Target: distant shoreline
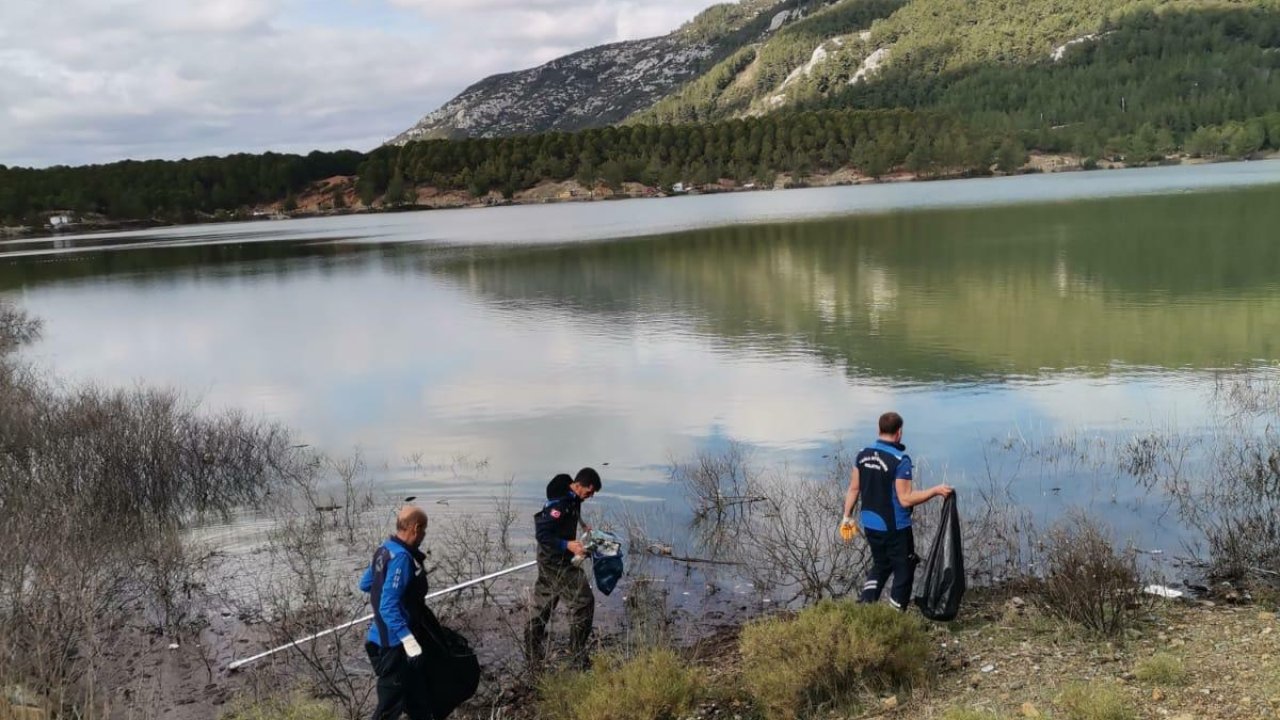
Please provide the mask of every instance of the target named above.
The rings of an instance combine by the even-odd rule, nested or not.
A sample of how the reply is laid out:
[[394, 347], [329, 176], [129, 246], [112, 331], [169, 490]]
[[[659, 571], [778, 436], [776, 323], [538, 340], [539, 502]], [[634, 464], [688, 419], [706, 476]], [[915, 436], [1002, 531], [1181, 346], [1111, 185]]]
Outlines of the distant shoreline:
[[[355, 202], [338, 209], [321, 207], [319, 199], [333, 196], [335, 186], [354, 196], [354, 176], [339, 176], [316, 183], [303, 198], [310, 201], [297, 210], [284, 212], [282, 200], [224, 217], [208, 216], [189, 222], [174, 222], [155, 219], [103, 220], [67, 224], [64, 229], [19, 227], [0, 227], [0, 242], [8, 242], [210, 224], [223, 224], [430, 211], [594, 202], [756, 192], [793, 189], [841, 187], [973, 179], [1158, 167], [1208, 165], [1239, 161], [1232, 159], [1208, 160], [1181, 155], [1170, 157], [1159, 163], [1133, 166], [1102, 160], [1093, 167], [1084, 167], [1082, 157], [1063, 154], [1031, 153], [1028, 161], [1019, 172], [979, 174], [964, 172], [924, 175], [901, 170], [878, 177], [866, 176], [851, 168], [812, 174], [800, 180], [791, 173], [780, 174], [772, 186], [764, 187], [725, 180], [691, 188], [681, 192], [671, 192], [637, 183], [624, 183], [620, 192], [600, 184], [590, 189], [573, 180], [543, 182], [508, 199], [495, 192], [478, 198], [465, 191], [444, 191], [430, 187], [417, 188], [417, 203], [386, 207], [379, 200], [369, 207]], [[1259, 161], [1280, 158], [1280, 151], [1253, 158]]]

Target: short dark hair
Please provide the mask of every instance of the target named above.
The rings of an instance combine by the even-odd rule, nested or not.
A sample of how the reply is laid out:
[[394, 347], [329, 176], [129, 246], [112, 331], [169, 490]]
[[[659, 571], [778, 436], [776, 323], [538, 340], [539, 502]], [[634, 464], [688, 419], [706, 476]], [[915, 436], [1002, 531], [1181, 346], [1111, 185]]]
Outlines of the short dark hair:
[[587, 467], [580, 470], [574, 479], [575, 483], [591, 489], [598, 493], [602, 488], [602, 481], [598, 472], [592, 468]]
[[879, 433], [887, 435], [895, 434], [902, 429], [904, 422], [902, 416], [896, 412], [887, 412], [880, 416], [879, 421]]

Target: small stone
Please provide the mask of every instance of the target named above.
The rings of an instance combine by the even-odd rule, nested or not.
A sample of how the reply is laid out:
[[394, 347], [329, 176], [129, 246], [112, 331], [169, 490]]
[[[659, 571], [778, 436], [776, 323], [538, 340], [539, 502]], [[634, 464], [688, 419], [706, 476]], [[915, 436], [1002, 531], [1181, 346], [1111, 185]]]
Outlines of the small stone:
[[1036, 707], [1031, 702], [1024, 702], [1021, 707], [1021, 713], [1024, 718], [1030, 718], [1034, 719], [1043, 717], [1042, 715]]
[[991, 673], [996, 669], [994, 664], [984, 665], [981, 669], [981, 673]]
[[1152, 690], [1152, 701], [1157, 703], [1162, 702], [1165, 698], [1164, 692], [1157, 688]]
[[883, 709], [888, 710], [892, 710], [898, 708], [898, 699], [895, 695], [882, 700], [882, 705]]
[[1016, 608], [1021, 608], [1025, 606], [1025, 601], [1020, 597], [1015, 596], [1010, 601], [1011, 605]]
[[1169, 644], [1171, 648], [1177, 648], [1185, 646], [1185, 640], [1180, 638], [1176, 638], [1171, 640]]

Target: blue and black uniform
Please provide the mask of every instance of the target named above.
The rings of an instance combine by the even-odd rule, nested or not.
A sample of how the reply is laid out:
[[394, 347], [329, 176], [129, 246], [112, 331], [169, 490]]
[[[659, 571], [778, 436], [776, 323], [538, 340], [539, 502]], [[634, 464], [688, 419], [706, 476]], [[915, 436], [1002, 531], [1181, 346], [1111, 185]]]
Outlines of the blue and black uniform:
[[538, 577], [533, 592], [534, 610], [525, 632], [527, 658], [531, 666], [540, 667], [545, 657], [546, 627], [557, 605], [563, 600], [571, 615], [570, 646], [576, 664], [585, 665], [587, 661], [587, 646], [594, 619], [594, 596], [584, 571], [572, 563], [573, 555], [568, 549], [568, 543], [576, 539], [580, 521], [582, 500], [568, 488], [568, 476], [558, 476], [548, 487], [548, 498], [541, 511], [534, 515], [537, 546]]
[[391, 537], [377, 549], [360, 582], [360, 591], [370, 594], [375, 617], [367, 636], [366, 649], [377, 677], [378, 704], [372, 720], [392, 720], [404, 713], [412, 720], [429, 720], [433, 717], [423, 670], [417, 661], [409, 659], [401, 642], [412, 635], [421, 644], [426, 638], [421, 635], [428, 583], [424, 566], [425, 554], [396, 537]]
[[859, 453], [856, 460], [862, 509], [859, 517], [872, 553], [872, 565], [859, 599], [863, 602], [877, 602], [891, 574], [894, 580], [889, 600], [897, 609], [905, 611], [909, 604], [917, 558], [915, 554], [911, 520], [911, 509], [901, 505], [895, 485], [898, 479], [912, 480], [912, 463], [902, 444], [879, 440]]

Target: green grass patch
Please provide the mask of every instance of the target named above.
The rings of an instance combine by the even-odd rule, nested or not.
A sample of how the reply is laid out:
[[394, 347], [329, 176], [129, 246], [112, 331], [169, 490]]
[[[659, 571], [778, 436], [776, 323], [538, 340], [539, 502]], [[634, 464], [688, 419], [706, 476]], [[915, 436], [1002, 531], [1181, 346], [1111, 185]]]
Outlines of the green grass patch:
[[1135, 668], [1135, 675], [1139, 681], [1150, 684], [1170, 686], [1183, 685], [1186, 680], [1186, 670], [1182, 661], [1176, 657], [1167, 653], [1157, 653], [1151, 657], [1138, 663]]
[[1096, 682], [1089, 684], [1074, 684], [1067, 687], [1059, 700], [1059, 704], [1064, 713], [1065, 720], [1136, 720], [1137, 716], [1134, 710], [1114, 685]]
[[943, 716], [943, 720], [1000, 720], [1000, 716], [990, 711], [971, 708], [951, 708], [946, 711]]
[[231, 709], [221, 715], [221, 720], [342, 720], [336, 708], [326, 702], [306, 697], [300, 694], [295, 695], [257, 700], [238, 700], [233, 702]]
[[654, 649], [628, 659], [617, 656], [604, 656], [597, 659], [589, 673], [567, 672], [549, 676], [539, 687], [539, 715], [548, 720], [672, 720], [685, 716], [695, 706], [703, 691], [697, 672], [685, 665], [672, 650]]
[[922, 680], [931, 649], [921, 621], [913, 615], [900, 613], [885, 605], [860, 605], [850, 602], [825, 601], [802, 611], [792, 619], [768, 619], [752, 623], [743, 630], [740, 646], [743, 660], [742, 683], [766, 717], [790, 720], [821, 708], [845, 706], [856, 702], [864, 693], [895, 686], [909, 686]]

